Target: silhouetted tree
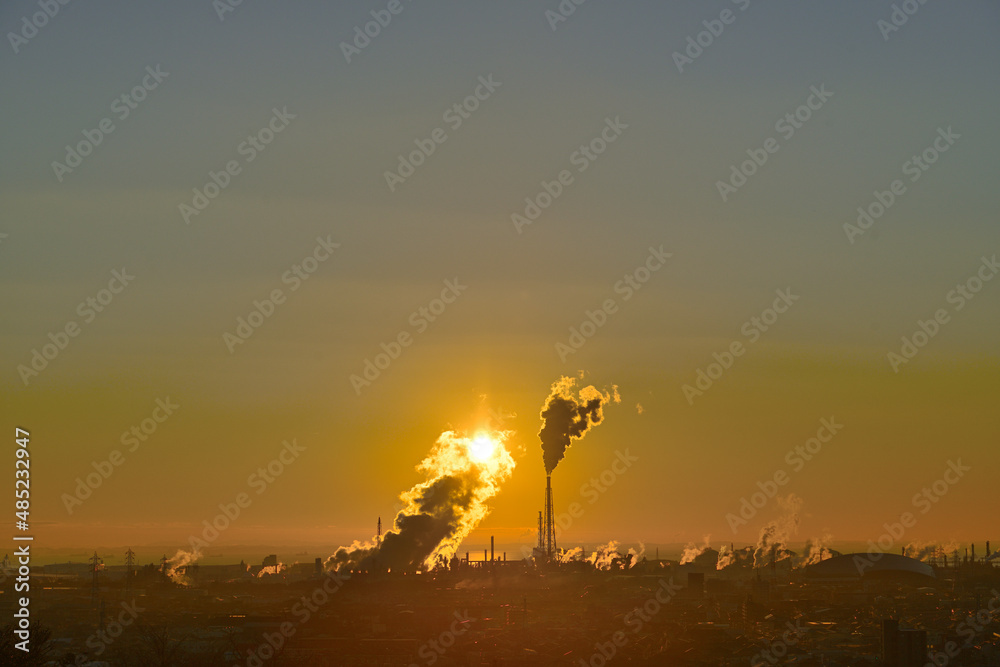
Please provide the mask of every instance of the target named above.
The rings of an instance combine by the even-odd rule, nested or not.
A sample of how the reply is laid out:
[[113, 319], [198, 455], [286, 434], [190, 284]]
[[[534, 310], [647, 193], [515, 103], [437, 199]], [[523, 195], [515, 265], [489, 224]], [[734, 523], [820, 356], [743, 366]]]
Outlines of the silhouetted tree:
[[152, 667], [172, 667], [179, 664], [180, 650], [185, 640], [171, 638], [170, 632], [166, 627], [142, 625], [138, 627], [139, 643], [142, 649], [144, 660], [143, 664]]

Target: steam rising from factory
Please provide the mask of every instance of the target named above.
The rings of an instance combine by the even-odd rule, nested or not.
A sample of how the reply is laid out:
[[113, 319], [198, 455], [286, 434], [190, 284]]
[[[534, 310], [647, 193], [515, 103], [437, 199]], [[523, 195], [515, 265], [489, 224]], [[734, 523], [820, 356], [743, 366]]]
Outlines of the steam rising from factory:
[[772, 562], [783, 560], [794, 555], [788, 547], [788, 543], [798, 532], [800, 521], [799, 514], [803, 505], [802, 499], [793, 493], [777, 499], [779, 507], [783, 510], [783, 514], [776, 519], [770, 521], [761, 528], [754, 552], [754, 568], [764, 567]]
[[454, 557], [461, 543], [490, 510], [486, 502], [499, 491], [499, 485], [509, 477], [516, 464], [504, 445], [509, 432], [496, 432], [467, 437], [448, 431], [441, 435], [428, 455], [416, 468], [428, 478], [400, 496], [405, 506], [395, 517], [392, 529], [366, 543], [355, 542], [351, 547], [341, 547], [327, 562], [327, 568], [337, 569], [346, 568], [373, 571], [405, 571], [428, 570]]
[[172, 581], [177, 584], [186, 585], [190, 583], [184, 572], [185, 568], [197, 561], [201, 555], [197, 550], [186, 551], [182, 549], [178, 549], [173, 557], [167, 560], [165, 564], [165, 575]]
[[554, 383], [541, 411], [542, 427], [538, 434], [541, 441], [546, 474], [550, 475], [564, 456], [573, 439], [581, 439], [591, 427], [600, 424], [603, 420], [603, 406], [611, 401], [620, 402], [617, 387], [613, 387], [613, 393], [602, 393], [592, 385], [580, 389], [577, 396], [573, 396], [576, 379], [564, 376]]
[[594, 426], [603, 422], [603, 406], [612, 401], [619, 403], [621, 399], [616, 386], [612, 386], [612, 392], [602, 392], [591, 385], [582, 388], [574, 397], [575, 378], [563, 376], [551, 386], [550, 393], [546, 399], [540, 414], [542, 426], [538, 434], [543, 452], [543, 461], [546, 472], [546, 487], [544, 497], [544, 510], [540, 512], [538, 539], [535, 555], [550, 560], [557, 558], [555, 515], [551, 479], [552, 472], [564, 456], [573, 439], [580, 439]]

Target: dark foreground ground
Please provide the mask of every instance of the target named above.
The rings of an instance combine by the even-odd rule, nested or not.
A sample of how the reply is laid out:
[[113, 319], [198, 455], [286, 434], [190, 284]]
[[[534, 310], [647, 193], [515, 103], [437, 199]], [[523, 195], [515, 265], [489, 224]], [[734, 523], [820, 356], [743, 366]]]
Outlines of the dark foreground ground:
[[[882, 665], [895, 664], [1000, 665], [1000, 568], [938, 570], [936, 578], [893, 577], [835, 581], [810, 579], [799, 570], [731, 568], [724, 571], [665, 562], [644, 562], [628, 571], [597, 571], [585, 566], [544, 570], [513, 562], [430, 575], [334, 575], [291, 569], [277, 575], [216, 580], [195, 574], [188, 588], [175, 585], [149, 567], [127, 585], [123, 577], [101, 576], [95, 597], [92, 576], [44, 575], [33, 576], [30, 611], [33, 623], [28, 655], [15, 649], [10, 627], [3, 635], [0, 664], [149, 666], [428, 665], [524, 666], [543, 665]], [[898, 636], [927, 644], [924, 655], [906, 662], [883, 661], [883, 619], [897, 619], [901, 629], [925, 630]], [[11, 619], [18, 605], [10, 579], [0, 599], [1, 618]]]

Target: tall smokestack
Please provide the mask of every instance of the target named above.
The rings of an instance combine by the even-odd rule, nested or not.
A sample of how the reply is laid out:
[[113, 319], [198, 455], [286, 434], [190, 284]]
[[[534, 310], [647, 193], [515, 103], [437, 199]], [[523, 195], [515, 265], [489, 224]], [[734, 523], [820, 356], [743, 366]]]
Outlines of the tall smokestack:
[[491, 535], [490, 554], [490, 562], [492, 563], [494, 560], [494, 548], [495, 544], [494, 540], [494, 536]]
[[553, 558], [557, 548], [556, 543], [554, 514], [553, 499], [551, 483], [551, 476], [547, 474], [546, 481], [545, 506], [545, 546], [546, 554], [549, 559]]

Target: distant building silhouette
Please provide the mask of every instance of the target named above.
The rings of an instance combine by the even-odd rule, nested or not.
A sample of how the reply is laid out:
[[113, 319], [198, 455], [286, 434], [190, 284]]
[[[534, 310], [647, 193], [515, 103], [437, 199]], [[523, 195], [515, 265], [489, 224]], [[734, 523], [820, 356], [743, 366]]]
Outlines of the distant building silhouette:
[[882, 667], [923, 667], [927, 660], [927, 634], [925, 630], [900, 630], [898, 620], [890, 619], [883, 619], [882, 624]]

